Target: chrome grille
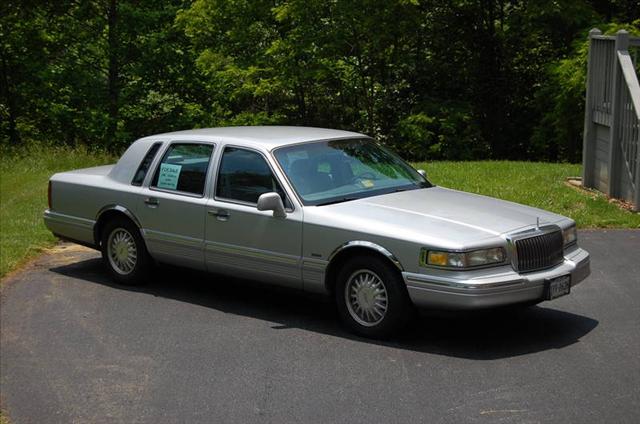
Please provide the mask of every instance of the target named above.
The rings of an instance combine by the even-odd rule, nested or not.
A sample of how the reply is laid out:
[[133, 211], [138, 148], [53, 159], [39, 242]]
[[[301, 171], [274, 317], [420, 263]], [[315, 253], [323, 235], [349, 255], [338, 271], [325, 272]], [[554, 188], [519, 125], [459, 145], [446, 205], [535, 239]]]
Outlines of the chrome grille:
[[530, 237], [515, 240], [515, 244], [517, 255], [517, 267], [519, 271], [532, 271], [551, 267], [563, 261], [563, 237], [561, 231], [554, 231]]

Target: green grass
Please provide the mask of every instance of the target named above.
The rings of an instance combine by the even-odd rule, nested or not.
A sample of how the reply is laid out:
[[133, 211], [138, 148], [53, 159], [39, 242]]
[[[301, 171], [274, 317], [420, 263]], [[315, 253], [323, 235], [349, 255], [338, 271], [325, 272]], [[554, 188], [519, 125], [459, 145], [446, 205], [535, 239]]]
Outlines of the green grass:
[[[581, 175], [580, 165], [519, 162], [435, 162], [417, 164], [418, 168], [425, 169], [433, 182], [443, 186], [496, 197], [546, 209], [571, 217], [577, 221], [580, 227], [625, 227], [640, 228], [640, 214], [622, 210], [602, 196], [583, 193], [564, 185], [565, 177]], [[114, 162], [116, 158], [100, 152], [92, 152], [82, 149], [39, 147], [35, 146], [15, 152], [0, 151], [0, 278], [56, 241], [43, 225], [42, 213], [46, 206], [47, 179], [56, 172]]]
[[640, 228], [640, 214], [624, 210], [612, 203], [603, 195], [580, 191], [565, 184], [566, 177], [581, 176], [581, 165], [530, 162], [490, 161], [480, 162], [435, 162], [414, 164], [417, 168], [426, 170], [429, 179], [437, 185], [495, 197], [552, 211], [573, 218], [581, 228]]
[[99, 165], [114, 162], [115, 158], [103, 153], [90, 152], [85, 149], [57, 148], [33, 146], [16, 151], [0, 150], [0, 278], [4, 275], [45, 248], [53, 244], [55, 239], [43, 224], [42, 214], [47, 205], [47, 183], [50, 176], [56, 172]]

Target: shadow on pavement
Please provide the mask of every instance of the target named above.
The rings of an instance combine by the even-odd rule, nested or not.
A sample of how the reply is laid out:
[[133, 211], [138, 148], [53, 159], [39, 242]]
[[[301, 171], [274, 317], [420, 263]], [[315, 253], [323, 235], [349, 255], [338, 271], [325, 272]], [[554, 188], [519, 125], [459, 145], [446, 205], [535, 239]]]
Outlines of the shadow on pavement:
[[544, 306], [521, 309], [463, 312], [444, 312], [432, 311], [424, 312], [411, 323], [407, 329], [390, 341], [374, 341], [354, 336], [341, 328], [332, 303], [326, 299], [313, 297], [298, 291], [268, 286], [256, 282], [171, 267], [159, 267], [149, 285], [135, 287], [123, 286], [113, 282], [104, 269], [100, 259], [96, 258], [50, 269], [55, 273], [92, 283], [104, 285], [119, 290], [127, 290], [199, 305], [228, 313], [279, 323], [271, 326], [275, 330], [297, 328], [361, 342], [415, 351], [469, 359], [490, 360], [516, 356], [564, 347], [576, 343], [598, 325], [598, 320]]

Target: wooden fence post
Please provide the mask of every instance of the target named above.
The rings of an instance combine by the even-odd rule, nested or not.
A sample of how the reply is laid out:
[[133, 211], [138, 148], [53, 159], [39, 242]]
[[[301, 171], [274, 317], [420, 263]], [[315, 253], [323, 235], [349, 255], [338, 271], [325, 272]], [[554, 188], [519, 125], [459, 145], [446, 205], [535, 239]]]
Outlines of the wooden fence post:
[[593, 86], [594, 70], [593, 72], [594, 60], [593, 54], [594, 37], [603, 34], [599, 29], [594, 28], [589, 31], [589, 41], [587, 65], [586, 90], [584, 126], [583, 143], [583, 178], [582, 176], [583, 187], [594, 187], [594, 165], [596, 145], [594, 130], [593, 115]]
[[614, 54], [612, 104], [610, 135], [608, 170], [609, 179], [608, 184], [608, 193], [610, 197], [619, 197], [621, 162], [621, 150], [620, 141], [621, 119], [624, 106], [621, 101], [622, 97], [621, 91], [625, 83], [617, 56], [617, 52], [621, 50], [627, 50], [629, 43], [629, 33], [624, 30], [619, 30], [616, 35]]

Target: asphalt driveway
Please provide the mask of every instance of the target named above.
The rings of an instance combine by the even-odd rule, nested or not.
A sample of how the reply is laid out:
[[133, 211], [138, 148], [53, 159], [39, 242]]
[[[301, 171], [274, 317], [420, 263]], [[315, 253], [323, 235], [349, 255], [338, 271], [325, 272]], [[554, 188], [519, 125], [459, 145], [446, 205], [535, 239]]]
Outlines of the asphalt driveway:
[[132, 289], [110, 283], [95, 251], [64, 244], [3, 284], [1, 296], [0, 391], [2, 405], [14, 423], [134, 423], [197, 422], [278, 423], [301, 422], [375, 423], [545, 422], [640, 423], [640, 231], [597, 231], [580, 233], [581, 244], [592, 253], [592, 275], [568, 296], [521, 312], [429, 313], [416, 320], [408, 330], [392, 342], [380, 343], [354, 337], [342, 330], [331, 305], [294, 292], [267, 289], [248, 282], [174, 269], [163, 269], [154, 285]]

